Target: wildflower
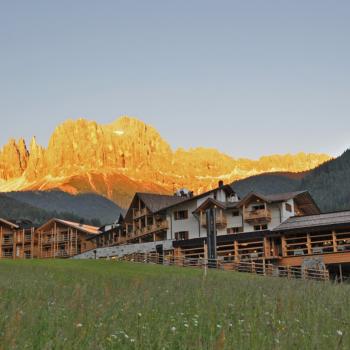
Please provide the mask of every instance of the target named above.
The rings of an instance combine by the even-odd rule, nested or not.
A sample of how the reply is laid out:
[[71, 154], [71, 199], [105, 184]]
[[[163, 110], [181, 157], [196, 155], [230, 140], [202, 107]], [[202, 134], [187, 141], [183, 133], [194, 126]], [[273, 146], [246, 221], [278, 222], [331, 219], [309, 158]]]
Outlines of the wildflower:
[[130, 342], [134, 343], [136, 341], [134, 340], [136, 339], [132, 338], [131, 337]]
[[171, 331], [174, 332], [176, 331], [176, 327], [172, 326], [174, 327], [171, 327]]
[[75, 325], [77, 326], [75, 327], [80, 328], [84, 326], [80, 323], [79, 323]]
[[129, 339], [129, 337], [125, 332], [124, 337], [127, 339]]
[[219, 329], [223, 327], [219, 324], [217, 324], [217, 328], [219, 328]]
[[142, 314], [140, 313], [138, 313], [138, 317], [142, 317]]
[[344, 333], [340, 330], [337, 330], [337, 334], [340, 336], [344, 335], [342, 334]]
[[229, 327], [233, 327], [233, 324], [231, 323], [229, 323]]
[[187, 328], [190, 326], [186, 323], [184, 323], [184, 327]]

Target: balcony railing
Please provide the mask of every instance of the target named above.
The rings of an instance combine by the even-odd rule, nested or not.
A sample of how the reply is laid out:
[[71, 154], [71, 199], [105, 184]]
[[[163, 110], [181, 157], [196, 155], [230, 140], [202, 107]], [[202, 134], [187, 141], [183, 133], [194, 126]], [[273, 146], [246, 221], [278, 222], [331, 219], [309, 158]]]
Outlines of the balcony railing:
[[149, 225], [142, 228], [136, 228], [134, 232], [129, 234], [128, 237], [128, 239], [132, 239], [140, 237], [146, 235], [158, 232], [158, 231], [167, 230], [168, 228], [168, 223], [165, 219], [164, 221], [159, 222], [152, 225]]
[[135, 219], [145, 216], [148, 214], [147, 208], [145, 208], [138, 210], [134, 210], [133, 217]]
[[[226, 216], [222, 215], [217, 215], [216, 218], [216, 226], [219, 228], [225, 228], [227, 225], [227, 221]], [[203, 227], [207, 227], [207, 220], [205, 216], [203, 216], [201, 222], [201, 226]]]
[[14, 242], [12, 237], [10, 238], [3, 238], [2, 243], [4, 245], [10, 245], [14, 243], [12, 242]]
[[272, 215], [270, 210], [266, 208], [267, 209], [261, 209], [249, 211], [247, 210], [244, 211], [244, 220], [249, 223], [252, 222], [270, 222], [272, 218]]
[[13, 252], [2, 252], [1, 257], [4, 258], [13, 258]]

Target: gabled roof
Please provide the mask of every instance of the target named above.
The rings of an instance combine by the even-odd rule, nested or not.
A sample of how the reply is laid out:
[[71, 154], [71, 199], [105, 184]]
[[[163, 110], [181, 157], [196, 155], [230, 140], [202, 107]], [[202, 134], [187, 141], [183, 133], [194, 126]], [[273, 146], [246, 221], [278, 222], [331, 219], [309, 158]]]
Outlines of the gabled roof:
[[228, 194], [235, 194], [235, 192], [231, 186], [229, 185], [225, 185], [221, 186], [203, 193], [197, 195], [192, 197], [179, 197], [183, 199], [181, 202], [170, 205], [166, 207], [162, 208], [162, 210], [171, 208], [171, 207], [175, 206], [180, 203], [184, 203], [189, 202], [193, 200], [197, 200], [201, 198], [205, 197], [216, 191], [221, 190], [222, 190]]
[[239, 205], [241, 206], [245, 204], [254, 196], [259, 198], [267, 203], [274, 203], [285, 202], [291, 199], [295, 200], [299, 207], [301, 209], [307, 214], [320, 214], [320, 210], [312, 197], [308, 191], [298, 191], [294, 192], [281, 193], [277, 194], [266, 195], [256, 192], [252, 192], [247, 195], [241, 200]]
[[159, 194], [137, 192], [134, 197], [125, 216], [125, 220], [132, 219], [132, 210], [137, 204], [137, 200], [140, 199], [145, 205], [150, 212], [155, 213], [166, 208], [175, 204], [175, 205], [186, 200], [187, 198], [175, 196]]
[[342, 211], [340, 212], [336, 212], [320, 214], [316, 215], [300, 216], [295, 216], [288, 219], [273, 230], [278, 232], [283, 231], [295, 230], [308, 229], [322, 227], [326, 227], [344, 224], [350, 225], [350, 211]]
[[11, 227], [12, 228], [18, 229], [20, 227], [14, 223], [4, 219], [0, 218], [0, 225], [1, 223]]
[[216, 200], [212, 198], [209, 198], [203, 202], [193, 213], [197, 213], [203, 210], [205, 210], [209, 207], [213, 206], [218, 207], [225, 210], [228, 209], [238, 208], [237, 207], [239, 203], [240, 202], [224, 202]]
[[82, 232], [90, 234], [96, 234], [100, 233], [99, 228], [94, 226], [87, 225], [69, 221], [65, 220], [57, 219], [58, 218], [53, 218], [46, 223], [40, 227], [39, 226], [38, 230], [42, 230], [46, 227], [56, 222], [56, 223], [60, 223], [67, 226], [74, 228]]
[[188, 198], [174, 196], [145, 193], [139, 193], [138, 195], [139, 197], [144, 203], [149, 210], [154, 213], [159, 211], [169, 206], [178, 204], [178, 203], [182, 202]]
[[251, 192], [246, 195], [240, 202], [241, 205], [243, 205], [250, 199], [255, 196], [259, 198], [268, 203], [281, 202], [293, 199], [299, 195], [303, 193], [307, 193], [307, 191], [296, 191], [298, 192], [279, 193], [277, 194], [265, 195], [258, 192]]

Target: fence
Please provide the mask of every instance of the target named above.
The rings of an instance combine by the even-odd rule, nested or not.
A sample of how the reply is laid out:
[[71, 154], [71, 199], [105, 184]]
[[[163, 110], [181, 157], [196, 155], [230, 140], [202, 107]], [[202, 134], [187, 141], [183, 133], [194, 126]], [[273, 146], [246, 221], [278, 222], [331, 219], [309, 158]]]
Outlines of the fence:
[[314, 269], [299, 267], [281, 266], [277, 266], [270, 263], [260, 262], [245, 262], [227, 261], [215, 259], [193, 258], [184, 257], [164, 256], [157, 253], [133, 253], [135, 254], [126, 255], [118, 260], [142, 263], [160, 264], [164, 265], [186, 267], [201, 268], [205, 269], [210, 268], [214, 268], [222, 270], [250, 273], [264, 276], [281, 277], [292, 279], [299, 279], [325, 281], [329, 281], [329, 271], [326, 269]]

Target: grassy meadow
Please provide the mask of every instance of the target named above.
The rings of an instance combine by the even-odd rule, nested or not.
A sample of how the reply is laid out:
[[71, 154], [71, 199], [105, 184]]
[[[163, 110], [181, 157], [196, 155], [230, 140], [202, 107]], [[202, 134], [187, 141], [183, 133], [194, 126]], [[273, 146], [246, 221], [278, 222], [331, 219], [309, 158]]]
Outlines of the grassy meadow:
[[202, 270], [105, 261], [73, 261], [67, 260], [43, 261], [0, 261], [0, 349], [188, 349], [350, 349], [350, 286], [319, 282], [290, 280], [264, 277], [247, 274], [210, 270], [205, 278]]

